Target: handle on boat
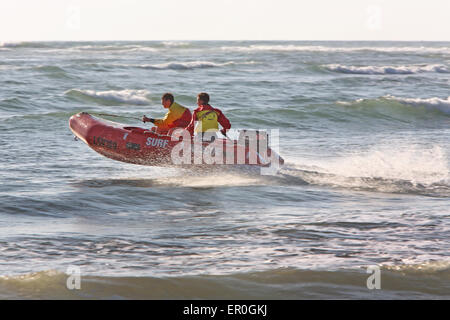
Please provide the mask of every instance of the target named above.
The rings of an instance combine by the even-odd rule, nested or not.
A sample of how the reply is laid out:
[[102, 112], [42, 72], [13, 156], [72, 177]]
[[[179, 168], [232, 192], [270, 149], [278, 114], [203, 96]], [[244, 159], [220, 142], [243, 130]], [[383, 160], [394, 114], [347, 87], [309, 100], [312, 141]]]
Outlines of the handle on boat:
[[102, 113], [89, 113], [96, 116], [105, 116], [112, 117], [127, 118], [136, 120], [140, 120], [140, 121], [143, 119], [134, 117], [126, 116], [117, 115]]
[[233, 141], [227, 136], [226, 131], [224, 134], [223, 130], [220, 130], [221, 134], [227, 138], [228, 140]]

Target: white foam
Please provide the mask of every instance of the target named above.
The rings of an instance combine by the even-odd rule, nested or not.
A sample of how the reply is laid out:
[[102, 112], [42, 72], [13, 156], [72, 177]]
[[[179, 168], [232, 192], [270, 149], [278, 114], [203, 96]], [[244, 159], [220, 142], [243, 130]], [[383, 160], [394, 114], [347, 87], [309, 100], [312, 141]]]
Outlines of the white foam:
[[360, 99], [357, 99], [353, 101], [336, 101], [336, 104], [347, 106], [352, 106], [350, 105], [362, 103], [365, 101], [370, 100], [368, 99], [358, 98]]
[[[401, 142], [390, 142], [374, 146], [366, 152], [356, 151], [351, 154], [345, 155], [331, 159], [299, 159], [294, 162], [299, 169], [311, 171], [310, 167], [321, 174], [304, 174], [301, 178], [312, 184], [320, 184], [351, 188], [355, 187], [360, 188], [369, 187], [388, 192], [398, 191], [402, 187], [388, 182], [387, 180], [405, 181], [415, 185], [430, 186], [434, 184], [450, 185], [450, 171], [446, 149], [439, 145], [425, 146], [417, 144], [405, 144]], [[385, 181], [379, 181], [375, 179], [382, 179]]]
[[177, 41], [164, 41], [161, 43], [165, 46], [170, 47], [182, 47], [190, 45], [190, 43], [189, 42]]
[[429, 110], [437, 110], [446, 114], [450, 114], [450, 96], [446, 99], [439, 98], [435, 97], [429, 98], [408, 98], [398, 97], [391, 95], [387, 95], [377, 99], [366, 99], [360, 98], [353, 101], [336, 101], [337, 104], [342, 105], [349, 106], [366, 102], [375, 101], [383, 102], [383, 100], [393, 102], [399, 103], [404, 105], [418, 108], [423, 107]]
[[99, 91], [89, 90], [72, 89], [64, 93], [66, 94], [79, 94], [87, 96], [93, 98], [122, 103], [126, 104], [143, 105], [148, 105], [151, 101], [146, 97], [151, 93], [146, 90], [130, 90], [132, 89], [119, 90]]
[[152, 52], [158, 52], [159, 50], [159, 49], [151, 47], [141, 46], [137, 46], [133, 48], [128, 49], [130, 50], [128, 51], [135, 51]]
[[22, 45], [24, 43], [22, 42], [15, 42], [11, 41], [13, 42], [0, 42], [0, 47], [6, 48], [17, 47]]
[[450, 270], [450, 261], [446, 260], [441, 260], [439, 261], [428, 261], [421, 263], [414, 263], [409, 264], [409, 263], [398, 265], [383, 265], [383, 269], [391, 271], [395, 271], [410, 274], [433, 274], [445, 272]]
[[417, 107], [424, 107], [431, 110], [438, 110], [447, 114], [450, 114], [450, 96], [446, 99], [436, 98], [438, 97], [426, 98], [405, 98], [389, 95], [383, 97], [384, 99], [389, 100], [395, 101], [403, 104], [412, 106]]
[[125, 45], [121, 44], [123, 45], [86, 45], [71, 47], [63, 49], [64, 50], [75, 51], [149, 51], [154, 52], [159, 50], [155, 48], [138, 45]]
[[402, 180], [406, 180], [415, 183], [420, 183], [427, 184], [438, 183], [449, 180], [449, 169], [447, 165], [447, 156], [444, 149], [440, 146], [436, 145], [429, 149], [424, 149], [423, 146], [413, 145], [392, 145], [388, 146], [378, 146], [373, 148], [366, 153], [354, 155], [335, 160], [331, 165], [332, 172], [347, 177], [365, 177], [389, 179]]
[[302, 51], [311, 52], [352, 52], [369, 51], [391, 53], [420, 53], [450, 54], [450, 47], [426, 47], [422, 46], [418, 47], [377, 47], [342, 47], [322, 46], [318, 45], [314, 46], [308, 45], [251, 45], [249, 46], [225, 46], [221, 47], [221, 50], [235, 52], [250, 52], [267, 51], [290, 52]]
[[231, 174], [224, 173], [220, 174], [216, 174], [203, 176], [192, 176], [194, 175], [186, 176], [181, 176], [161, 179], [157, 181], [163, 185], [170, 184], [186, 187], [218, 187], [243, 186], [260, 185], [261, 181], [260, 176], [246, 176], [235, 174]]
[[0, 70], [18, 70], [25, 69], [25, 67], [18, 66], [8, 65], [0, 65]]
[[406, 66], [349, 66], [337, 64], [331, 64], [323, 66], [330, 71], [351, 74], [373, 74], [377, 75], [382, 74], [412, 74], [424, 72], [449, 73], [450, 71], [444, 66], [435, 64], [422, 66], [418, 65]]
[[183, 70], [201, 68], [207, 68], [222, 67], [228, 65], [235, 64], [232, 61], [224, 63], [217, 63], [206, 61], [193, 61], [189, 62], [174, 62], [158, 64], [152, 64], [140, 65], [139, 67], [147, 69], [165, 70], [166, 69], [179, 70]]

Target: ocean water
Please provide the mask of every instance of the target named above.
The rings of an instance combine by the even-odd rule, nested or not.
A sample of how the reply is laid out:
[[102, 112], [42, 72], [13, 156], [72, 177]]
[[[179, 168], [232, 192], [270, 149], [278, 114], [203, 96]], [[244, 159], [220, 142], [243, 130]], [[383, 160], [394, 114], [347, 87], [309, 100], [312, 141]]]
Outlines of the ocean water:
[[[450, 299], [450, 42], [233, 42], [28, 42], [0, 43], [0, 299], [248, 299]], [[165, 113], [159, 101], [162, 93], [172, 91], [178, 102], [193, 109], [198, 91], [210, 92], [212, 105], [221, 109], [235, 128], [280, 129], [280, 153], [287, 162], [275, 176], [264, 176], [249, 171], [146, 167], [117, 162], [101, 156], [80, 141], [75, 141], [67, 123], [71, 115], [81, 111], [118, 115], [108, 119], [140, 127], [142, 115], [157, 117]], [[368, 290], [368, 266], [380, 267], [381, 289]], [[68, 270], [80, 271], [81, 289], [68, 290]]]

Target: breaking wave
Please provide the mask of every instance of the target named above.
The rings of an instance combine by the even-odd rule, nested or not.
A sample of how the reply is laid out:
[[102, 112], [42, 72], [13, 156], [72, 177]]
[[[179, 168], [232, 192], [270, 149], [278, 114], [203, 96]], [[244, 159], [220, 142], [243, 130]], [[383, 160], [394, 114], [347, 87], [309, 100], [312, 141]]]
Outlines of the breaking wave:
[[0, 42], [0, 47], [7, 48], [50, 48], [57, 45], [57, 43], [46, 42], [30, 41], [7, 41], [5, 42]]
[[354, 101], [350, 102], [341, 101], [337, 101], [337, 104], [341, 105], [352, 106], [375, 106], [381, 104], [392, 107], [392, 108], [404, 106], [417, 108], [424, 108], [427, 110], [440, 112], [445, 114], [450, 115], [450, 96], [446, 99], [436, 97], [428, 98], [408, 98], [398, 97], [391, 95], [387, 95], [376, 99], [358, 99]]
[[368, 290], [366, 285], [368, 276], [365, 265], [353, 270], [319, 271], [285, 268], [273, 269], [259, 272], [237, 273], [226, 275], [211, 275], [156, 277], [148, 276], [134, 277], [114, 277], [86, 275], [81, 274], [79, 290], [68, 290], [67, 285], [68, 275], [61, 271], [49, 270], [13, 276], [0, 276], [0, 299], [7, 299], [337, 299], [418, 299], [442, 297], [448, 297], [450, 270], [448, 262], [439, 261], [419, 265], [409, 264], [394, 266], [380, 266], [382, 278], [381, 290]]
[[51, 65], [38, 65], [40, 66], [36, 66], [32, 67], [32, 69], [41, 73], [50, 78], [63, 79], [67, 78], [68, 79], [74, 78], [74, 75], [72, 75], [64, 69], [62, 67]]
[[138, 51], [157, 52], [158, 50], [157, 48], [149, 47], [149, 46], [129, 44], [129, 45], [120, 44], [116, 45], [113, 44], [109, 45], [101, 45], [95, 44], [97, 45], [87, 45], [77, 46], [70, 48], [69, 49], [69, 50], [74, 51], [129, 51], [133, 52], [134, 51]]
[[370, 75], [391, 74], [412, 74], [425, 72], [446, 73], [450, 72], [446, 67], [442, 65], [438, 65], [412, 66], [349, 66], [337, 64], [330, 64], [322, 66], [327, 70], [340, 73], [351, 74], [366, 74]]
[[339, 47], [315, 45], [292, 45], [260, 45], [238, 46], [222, 46], [221, 50], [229, 52], [258, 52], [263, 51], [286, 52], [341, 52], [346, 53], [366, 51], [371, 52], [396, 53], [406, 53], [429, 54], [450, 54], [450, 47], [426, 47], [422, 46], [386, 47], [379, 47], [375, 46], [371, 47]]
[[[450, 47], [446, 46], [423, 46], [415, 44], [401, 46], [377, 45], [372, 46], [366, 45], [340, 46], [313, 44], [263, 44], [265, 43], [244, 45], [230, 43], [222, 46], [218, 47], [218, 51], [229, 52], [307, 52], [340, 53], [380, 52], [390, 54], [437, 54], [450, 55]], [[8, 41], [6, 42], [0, 42], [0, 48], [7, 48], [11, 49], [20, 48], [30, 48], [56, 50], [102, 52], [114, 51], [133, 52], [160, 52], [167, 49], [182, 50], [188, 49], [199, 50], [209, 50], [212, 48], [193, 42], [166, 41], [160, 42], [144, 42], [138, 43], [116, 42], [76, 42], [69, 44], [62, 42], [42, 42], [26, 41], [20, 42]]]
[[157, 64], [152, 64], [140, 65], [139, 68], [158, 70], [164, 70], [168, 69], [175, 70], [185, 70], [203, 68], [210, 68], [221, 67], [234, 64], [234, 62], [218, 63], [211, 62], [207, 61], [193, 61], [191, 62], [176, 62]]
[[192, 46], [192, 44], [191, 42], [177, 41], [164, 41], [162, 42], [163, 46], [168, 47], [188, 47]]
[[436, 98], [438, 97], [426, 98], [404, 98], [388, 95], [384, 97], [384, 99], [398, 102], [402, 104], [416, 107], [417, 106], [422, 106], [428, 109], [437, 110], [450, 115], [450, 96], [446, 99]]
[[132, 89], [118, 90], [100, 91], [88, 90], [72, 89], [65, 92], [65, 95], [76, 99], [83, 100], [93, 101], [102, 104], [121, 104], [144, 105], [149, 105], [151, 101], [150, 101], [149, 97], [150, 92], [146, 90], [130, 90]]
[[23, 42], [0, 42], [0, 47], [7, 48], [23, 47], [31, 45], [31, 43]]

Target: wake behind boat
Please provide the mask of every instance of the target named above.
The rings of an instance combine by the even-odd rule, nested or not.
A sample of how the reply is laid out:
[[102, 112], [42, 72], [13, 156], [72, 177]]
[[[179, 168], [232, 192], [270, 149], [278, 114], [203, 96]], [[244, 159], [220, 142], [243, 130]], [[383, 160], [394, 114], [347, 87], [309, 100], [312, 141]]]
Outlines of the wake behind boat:
[[176, 135], [176, 131], [172, 130], [165, 134], [161, 134], [145, 128], [130, 126], [96, 117], [85, 112], [81, 112], [72, 116], [69, 121], [69, 126], [73, 133], [95, 151], [111, 159], [134, 164], [153, 166], [202, 165], [242, 165], [266, 167], [276, 164], [281, 165], [285, 162], [277, 153], [268, 146], [268, 134], [259, 131], [241, 130], [238, 140], [216, 138], [214, 142], [187, 142], [186, 136]]

